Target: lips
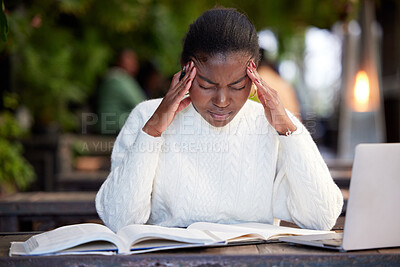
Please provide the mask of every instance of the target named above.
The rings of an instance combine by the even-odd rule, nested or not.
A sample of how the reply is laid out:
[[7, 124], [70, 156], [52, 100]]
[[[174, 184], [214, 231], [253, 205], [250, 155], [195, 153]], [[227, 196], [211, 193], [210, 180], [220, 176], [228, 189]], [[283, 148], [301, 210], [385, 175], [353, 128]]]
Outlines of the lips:
[[214, 120], [221, 121], [227, 120], [231, 115], [232, 114], [232, 110], [231, 112], [218, 112], [208, 111], [210, 115]]

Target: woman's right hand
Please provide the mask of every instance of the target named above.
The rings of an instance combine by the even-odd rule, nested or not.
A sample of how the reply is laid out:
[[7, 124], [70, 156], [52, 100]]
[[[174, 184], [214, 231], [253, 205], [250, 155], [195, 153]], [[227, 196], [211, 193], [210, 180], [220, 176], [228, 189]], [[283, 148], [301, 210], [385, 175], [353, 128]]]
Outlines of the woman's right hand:
[[158, 107], [152, 116], [147, 122], [144, 126], [142, 130], [148, 134], [155, 137], [159, 137], [168, 127], [172, 122], [176, 114], [188, 106], [191, 101], [190, 97], [185, 97], [185, 95], [189, 90], [192, 84], [192, 82], [196, 74], [196, 69], [194, 65], [193, 61], [189, 61], [185, 66], [186, 74], [180, 82], [179, 79], [181, 71], [175, 74], [173, 78], [169, 89], [167, 93]]

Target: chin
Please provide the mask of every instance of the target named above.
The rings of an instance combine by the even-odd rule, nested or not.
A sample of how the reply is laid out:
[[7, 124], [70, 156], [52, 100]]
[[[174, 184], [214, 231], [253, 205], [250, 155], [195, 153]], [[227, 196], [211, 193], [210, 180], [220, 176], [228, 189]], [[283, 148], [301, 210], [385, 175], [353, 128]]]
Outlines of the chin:
[[223, 122], [217, 121], [219, 122], [214, 122], [210, 123], [212, 126], [217, 127], [223, 127], [229, 124], [229, 122]]
[[232, 121], [233, 117], [228, 118], [230, 119], [224, 120], [216, 120], [212, 118], [208, 118], [207, 121], [210, 124], [215, 127], [223, 127], [227, 125]]

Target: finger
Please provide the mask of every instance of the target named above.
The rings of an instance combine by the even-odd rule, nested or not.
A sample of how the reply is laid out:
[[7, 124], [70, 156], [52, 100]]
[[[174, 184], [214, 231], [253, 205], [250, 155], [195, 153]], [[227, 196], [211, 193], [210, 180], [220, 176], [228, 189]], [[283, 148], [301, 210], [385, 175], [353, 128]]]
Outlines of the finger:
[[181, 80], [181, 81], [184, 85], [186, 83], [188, 79], [190, 79], [191, 74], [194, 68], [194, 64], [193, 61], [189, 61], [185, 67], [185, 74]]
[[247, 69], [248, 75], [256, 86], [262, 92], [266, 93], [266, 98], [276, 103], [277, 104], [279, 104], [279, 97], [277, 91], [275, 90], [266, 83], [259, 74], [254, 66], [255, 66], [254, 62], [253, 61], [248, 65]]
[[[253, 83], [255, 83], [258, 89], [269, 92], [271, 90], [273, 90], [262, 78], [257, 71], [256, 65], [255, 64], [253, 60], [251, 60], [247, 67], [247, 73]], [[262, 86], [262, 87], [257, 86], [260, 85]]]
[[181, 74], [182, 71], [178, 71], [180, 72], [175, 73], [171, 82], [171, 84], [170, 89], [175, 88], [175, 87], [179, 82], [179, 78]]
[[279, 100], [270, 94], [269, 91], [267, 91], [257, 90], [258, 95], [260, 102], [264, 105], [262, 106], [267, 107], [270, 109], [277, 109], [277, 108], [279, 105]]
[[248, 65], [247, 68], [247, 74], [253, 83], [255, 83], [255, 82], [257, 78], [256, 74], [255, 73], [255, 69], [254, 71], [250, 65]]
[[250, 66], [252, 65], [250, 63], [249, 66], [247, 68], [247, 73], [249, 77], [256, 86], [256, 87], [262, 91], [265, 91], [269, 89], [265, 88], [266, 83], [263, 83], [263, 81], [261, 77], [258, 73], [256, 69]]
[[179, 77], [179, 81], [181, 81], [185, 75], [186, 73], [186, 67], [185, 65], [180, 73]]
[[190, 76], [186, 79], [179, 82], [179, 85], [169, 91], [164, 99], [168, 98], [171, 104], [177, 107], [191, 87], [192, 83], [193, 80], [196, 74], [196, 69], [194, 68], [188, 75]]
[[265, 94], [265, 98], [270, 99], [268, 98], [273, 97], [273, 94], [271, 94], [270, 89], [271, 89], [262, 79], [259, 74], [255, 72], [255, 71], [248, 67], [247, 72], [248, 70], [248, 75], [257, 88], [258, 94], [261, 93]]
[[266, 93], [266, 97], [267, 101], [271, 102], [271, 104], [277, 107], [277, 106], [281, 105], [280, 99], [278, 94], [277, 91], [272, 88], [262, 80], [261, 79], [261, 83], [263, 83], [263, 87], [266, 88], [265, 93]]
[[257, 79], [256, 79], [254, 83], [261, 93], [265, 94], [266, 98], [270, 98], [275, 96], [271, 93], [270, 88], [261, 78]]
[[258, 98], [259, 99], [261, 104], [265, 107], [267, 106], [267, 101], [263, 93], [259, 90], [257, 90], [257, 94]]
[[196, 75], [196, 68], [193, 67], [189, 75], [185, 81], [185, 82], [180, 88], [182, 89], [176, 91], [178, 96], [178, 97], [182, 98], [189, 90], [191, 87], [193, 81]]
[[171, 90], [176, 89], [176, 85], [180, 82], [182, 81], [183, 77], [187, 76], [186, 75], [189, 71], [190, 62], [187, 62], [186, 64], [181, 71], [177, 72], [173, 77], [170, 88]]
[[275, 90], [274, 90], [267, 84], [265, 82], [256, 71], [256, 70], [249, 65], [247, 69], [247, 73], [250, 78], [256, 86], [258, 90], [257, 89], [257, 94], [260, 101], [263, 106], [271, 109], [275, 109], [278, 104], [279, 106], [279, 99], [277, 94]]
[[184, 66], [183, 70], [174, 75], [174, 80], [177, 79], [177, 83], [170, 89], [174, 91], [178, 90], [181, 90], [186, 83], [194, 66], [193, 62], [191, 61], [190, 61]]
[[263, 91], [268, 91], [268, 90], [270, 87], [266, 84], [258, 73], [256, 69], [251, 67], [250, 64], [247, 68], [247, 73], [250, 78], [252, 81], [257, 87], [259, 89]]
[[273, 101], [267, 98], [267, 94], [264, 93], [259, 90], [257, 90], [258, 98], [260, 101], [260, 103], [265, 107], [263, 108], [274, 109], [276, 108], [276, 106]]
[[191, 63], [184, 77], [176, 87], [175, 90], [179, 92], [182, 90], [185, 90], [186, 86], [186, 85], [189, 81], [194, 79], [195, 73], [195, 68], [193, 64], [194, 63]]

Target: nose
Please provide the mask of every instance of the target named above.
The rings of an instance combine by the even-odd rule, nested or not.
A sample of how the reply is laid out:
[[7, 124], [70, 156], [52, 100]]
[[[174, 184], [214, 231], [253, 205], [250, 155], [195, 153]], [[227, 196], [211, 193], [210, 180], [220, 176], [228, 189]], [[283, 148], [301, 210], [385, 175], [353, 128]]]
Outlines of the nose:
[[218, 107], [220, 108], [224, 108], [230, 105], [231, 97], [229, 93], [229, 89], [227, 88], [218, 88], [213, 98], [213, 104]]

